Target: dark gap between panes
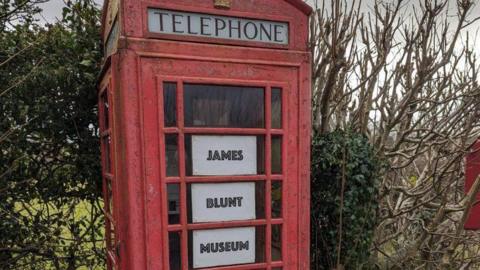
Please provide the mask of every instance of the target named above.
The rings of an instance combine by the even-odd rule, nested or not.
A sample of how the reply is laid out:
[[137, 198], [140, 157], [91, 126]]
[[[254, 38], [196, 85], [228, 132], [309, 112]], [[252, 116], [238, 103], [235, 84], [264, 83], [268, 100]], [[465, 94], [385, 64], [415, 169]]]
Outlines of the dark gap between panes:
[[177, 125], [176, 122], [176, 114], [177, 108], [176, 101], [177, 83], [167, 82], [163, 84], [163, 85], [164, 115], [164, 123], [165, 127], [173, 127]]
[[188, 231], [188, 269], [194, 269], [193, 266], [193, 231]]
[[[257, 174], [262, 175], [260, 174], [265, 174], [265, 136], [261, 135], [256, 136], [257, 148], [256, 152], [257, 156]], [[192, 151], [192, 135], [185, 134], [185, 156], [186, 176], [193, 176]], [[193, 135], [194, 136], [219, 136], [228, 137], [228, 135]], [[236, 134], [231, 136], [237, 136]], [[205, 157], [208, 155], [205, 153]]]
[[256, 253], [256, 257], [255, 261], [256, 263], [260, 263], [265, 262], [266, 254], [266, 231], [265, 226], [257, 226], [256, 229], [256, 247], [255, 251]]
[[272, 174], [281, 174], [282, 172], [282, 137], [280, 136], [272, 136], [271, 147], [271, 168]]
[[272, 230], [271, 249], [271, 253], [272, 261], [281, 261], [282, 259], [282, 225], [272, 225]]
[[280, 181], [272, 181], [271, 200], [272, 200], [271, 204], [272, 214], [272, 218], [281, 218], [282, 216], [282, 182]]
[[178, 184], [167, 184], [167, 195], [168, 219], [168, 223], [171, 224], [179, 224], [180, 222], [180, 185]]
[[185, 127], [219, 127], [242, 128], [265, 128], [264, 110], [265, 94], [264, 88], [255, 87], [226, 86], [195, 84], [184, 84], [184, 91]]
[[166, 175], [171, 177], [174, 176], [178, 176], [179, 174], [179, 168], [178, 147], [178, 135], [176, 134], [167, 134], [169, 135], [165, 135], [165, 139], [166, 163]]
[[282, 90], [279, 88], [272, 88], [271, 93], [271, 127], [274, 129], [281, 129], [282, 127]]
[[181, 232], [169, 232], [169, 256], [170, 270], [180, 270], [181, 268]]

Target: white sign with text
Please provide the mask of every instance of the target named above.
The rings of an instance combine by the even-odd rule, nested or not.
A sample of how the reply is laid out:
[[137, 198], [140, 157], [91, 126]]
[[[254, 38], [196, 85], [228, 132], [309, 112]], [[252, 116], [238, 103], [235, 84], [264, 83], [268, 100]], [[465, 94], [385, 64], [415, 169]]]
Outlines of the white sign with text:
[[192, 167], [193, 175], [200, 176], [241, 175], [253, 175], [257, 173], [257, 140], [256, 136], [216, 136], [218, 135], [206, 136], [202, 135], [200, 136], [192, 136]]
[[192, 184], [191, 188], [192, 210], [192, 219], [194, 223], [203, 222], [231, 221], [238, 220], [246, 220], [255, 219], [255, 183], [247, 182], [249, 183], [233, 183], [201, 184]]
[[289, 24], [285, 22], [279, 22], [263, 20], [212, 15], [208, 14], [175, 11], [150, 8], [148, 10], [148, 30], [153, 33], [169, 34], [173, 35], [190, 36], [218, 39], [235, 40], [248, 41], [284, 45], [289, 44]]
[[193, 267], [198, 268], [230, 265], [251, 263], [255, 263], [255, 227], [246, 227], [244, 228], [235, 228], [193, 231]]

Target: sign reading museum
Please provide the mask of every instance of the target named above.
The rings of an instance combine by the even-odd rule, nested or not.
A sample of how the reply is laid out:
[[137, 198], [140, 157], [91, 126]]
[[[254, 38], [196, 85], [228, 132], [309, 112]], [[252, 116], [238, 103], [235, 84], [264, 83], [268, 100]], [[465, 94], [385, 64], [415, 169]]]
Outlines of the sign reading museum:
[[182, 12], [159, 9], [148, 8], [148, 30], [153, 33], [172, 34], [176, 35], [193, 36], [212, 38], [259, 42], [284, 45], [289, 44], [289, 27], [288, 23], [243, 18], [220, 16], [216, 16], [207, 14]]
[[217, 266], [252, 263], [255, 263], [255, 227], [246, 227], [244, 228], [234, 228], [207, 230], [193, 231], [193, 264], [194, 268], [199, 268]]

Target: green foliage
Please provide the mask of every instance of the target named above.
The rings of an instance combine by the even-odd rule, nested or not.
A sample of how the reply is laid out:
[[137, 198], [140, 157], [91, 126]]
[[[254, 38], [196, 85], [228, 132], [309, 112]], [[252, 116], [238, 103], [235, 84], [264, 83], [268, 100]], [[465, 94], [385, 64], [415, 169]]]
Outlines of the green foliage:
[[[311, 169], [312, 183], [311, 225], [312, 239], [311, 243], [312, 255], [312, 269], [332, 269], [337, 266], [340, 220], [340, 213], [343, 214], [340, 264], [347, 269], [369, 269], [368, 264], [374, 229], [376, 224], [377, 202], [379, 183], [380, 162], [375, 155], [374, 150], [363, 135], [339, 130], [325, 135], [316, 134], [313, 139], [312, 146], [312, 165]], [[343, 210], [341, 209], [342, 179], [345, 179], [344, 198]]]
[[22, 15], [25, 19], [5, 29], [0, 29], [0, 223], [0, 269], [83, 269], [103, 268], [104, 263], [103, 223], [97, 118], [96, 78], [100, 69], [101, 47], [99, 41], [99, 11], [92, 0], [67, 1], [62, 20], [54, 24], [43, 26], [35, 24], [33, 18], [35, 9], [29, 9], [30, 13]]

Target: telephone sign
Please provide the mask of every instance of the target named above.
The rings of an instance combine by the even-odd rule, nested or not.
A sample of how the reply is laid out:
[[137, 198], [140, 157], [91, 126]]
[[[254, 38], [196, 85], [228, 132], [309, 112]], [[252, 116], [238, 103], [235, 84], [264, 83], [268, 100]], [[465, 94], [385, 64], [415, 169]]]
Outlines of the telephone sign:
[[309, 199], [311, 72], [311, 58], [308, 46], [308, 24], [311, 8], [301, 0], [148, 0], [106, 0], [102, 19], [105, 60], [99, 87], [99, 108], [105, 208], [107, 269], [127, 270], [186, 270], [199, 269], [222, 270], [309, 270]]
[[220, 16], [215, 16], [207, 14], [179, 12], [159, 9], [148, 9], [148, 26], [150, 32], [163, 33], [179, 35], [198, 36], [208, 38], [215, 38], [261, 42], [283, 44], [288, 44], [288, 23], [230, 17]]

